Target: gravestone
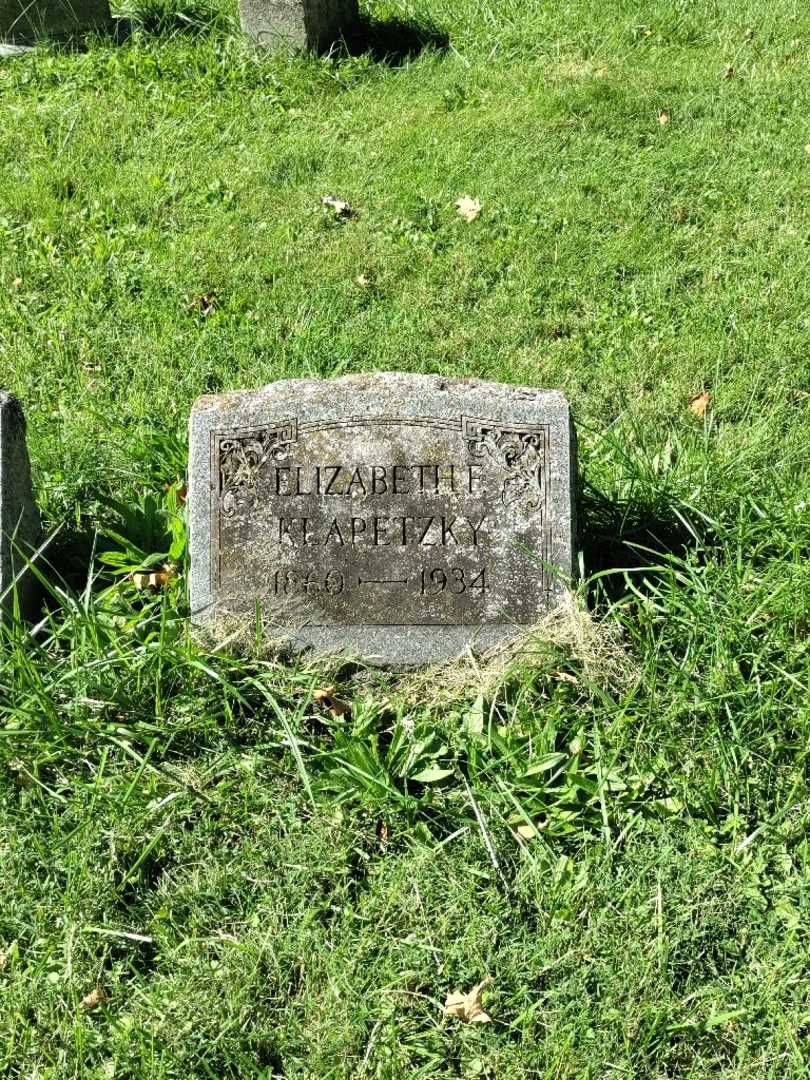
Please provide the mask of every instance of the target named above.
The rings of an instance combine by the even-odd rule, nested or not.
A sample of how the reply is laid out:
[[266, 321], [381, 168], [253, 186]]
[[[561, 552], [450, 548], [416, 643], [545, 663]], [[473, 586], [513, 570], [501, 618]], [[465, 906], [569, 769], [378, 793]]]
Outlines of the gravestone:
[[273, 638], [286, 638], [296, 650], [311, 647], [317, 653], [345, 652], [385, 666], [414, 666], [488, 648], [520, 633], [563, 600], [573, 573], [575, 440], [568, 403], [560, 392], [420, 375], [374, 374], [327, 380], [285, 380], [256, 391], [201, 397], [192, 410], [190, 491], [191, 597], [193, 620], [221, 637], [258, 624]]
[[30, 467], [26, 443], [26, 427], [24, 415], [17, 399], [7, 392], [0, 391], [0, 611], [12, 609], [15, 588], [23, 615], [32, 616], [36, 611], [36, 581], [26, 567], [25, 559], [31, 557], [39, 540], [40, 522], [32, 491]]
[[0, 0], [0, 50], [6, 45], [5, 54], [10, 54], [22, 47], [29, 46], [40, 40], [64, 40], [88, 31], [109, 29], [113, 25], [107, 0]]
[[240, 0], [239, 5], [241, 25], [244, 32], [256, 39], [261, 44], [273, 48], [281, 47], [306, 48], [316, 52], [324, 52], [344, 35], [350, 34], [359, 17], [357, 0]]

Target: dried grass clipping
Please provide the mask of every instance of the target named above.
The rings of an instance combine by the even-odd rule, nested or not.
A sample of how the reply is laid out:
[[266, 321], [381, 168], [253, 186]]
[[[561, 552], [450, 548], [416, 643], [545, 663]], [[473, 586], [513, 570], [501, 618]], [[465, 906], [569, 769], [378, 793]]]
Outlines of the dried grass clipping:
[[565, 649], [581, 668], [583, 679], [609, 692], [622, 692], [637, 680], [639, 673], [625, 647], [619, 627], [613, 622], [595, 619], [580, 600], [572, 596], [563, 604], [549, 613], [523, 633], [477, 657], [470, 652], [467, 656], [443, 665], [436, 665], [402, 677], [391, 697], [407, 705], [417, 701], [429, 708], [449, 706], [473, 690], [490, 699], [503, 683], [522, 668], [548, 669], [549, 646]]

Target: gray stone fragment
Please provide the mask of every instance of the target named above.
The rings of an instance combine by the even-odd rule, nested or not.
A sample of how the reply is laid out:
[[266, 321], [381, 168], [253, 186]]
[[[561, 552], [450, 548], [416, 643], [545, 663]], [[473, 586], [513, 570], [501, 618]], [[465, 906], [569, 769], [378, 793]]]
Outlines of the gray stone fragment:
[[285, 47], [310, 49], [315, 52], [324, 52], [345, 34], [349, 34], [359, 18], [357, 0], [240, 0], [239, 7], [242, 30], [261, 44], [271, 48]]
[[12, 55], [21, 47], [31, 45], [40, 40], [63, 40], [93, 30], [107, 30], [113, 25], [107, 0], [0, 0], [0, 42], [15, 48], [13, 53], [6, 48], [4, 55]]
[[25, 558], [32, 556], [40, 537], [40, 521], [32, 490], [30, 468], [26, 442], [26, 426], [23, 412], [16, 397], [0, 390], [0, 609], [10, 610], [13, 605], [13, 592], [15, 588], [20, 602], [21, 613], [29, 617], [36, 613], [37, 581], [26, 568]]
[[266, 635], [318, 653], [347, 653], [384, 666], [412, 666], [456, 657], [470, 647], [479, 651], [515, 637], [565, 598], [574, 570], [574, 493], [577, 451], [568, 403], [562, 393], [470, 380], [393, 373], [350, 376], [334, 380], [284, 380], [255, 391], [204, 397], [196, 401], [191, 418], [190, 530], [192, 618], [218, 636], [262, 624]]
[[35, 46], [27, 45], [16, 45], [4, 43], [0, 40], [0, 60], [24, 56], [34, 51]]

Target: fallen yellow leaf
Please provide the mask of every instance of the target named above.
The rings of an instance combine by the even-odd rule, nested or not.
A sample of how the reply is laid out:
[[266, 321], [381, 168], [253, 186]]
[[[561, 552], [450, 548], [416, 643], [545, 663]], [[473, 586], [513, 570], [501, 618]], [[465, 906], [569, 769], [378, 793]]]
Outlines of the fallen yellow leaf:
[[466, 195], [458, 199], [455, 204], [456, 205], [458, 214], [468, 222], [474, 221], [479, 215], [481, 211], [481, 205], [479, 200]]
[[578, 685], [578, 679], [573, 675], [567, 672], [560, 671], [552, 673], [552, 677], [555, 681], [567, 683], [574, 685]]
[[443, 1010], [444, 1015], [461, 1019], [473, 1023], [491, 1023], [491, 1017], [483, 1010], [481, 998], [484, 988], [490, 984], [492, 980], [488, 975], [484, 980], [466, 994], [457, 992], [448, 994]]
[[150, 571], [134, 572], [129, 575], [131, 580], [137, 589], [141, 590], [150, 589], [156, 591], [165, 588], [177, 574], [177, 568], [172, 564], [166, 563], [159, 571]]
[[707, 391], [703, 392], [690, 398], [689, 403], [689, 410], [699, 419], [703, 419], [712, 401], [712, 397], [711, 393]]
[[106, 993], [102, 987], [98, 986], [82, 998], [80, 1004], [83, 1009], [92, 1010], [98, 1007], [107, 1000]]

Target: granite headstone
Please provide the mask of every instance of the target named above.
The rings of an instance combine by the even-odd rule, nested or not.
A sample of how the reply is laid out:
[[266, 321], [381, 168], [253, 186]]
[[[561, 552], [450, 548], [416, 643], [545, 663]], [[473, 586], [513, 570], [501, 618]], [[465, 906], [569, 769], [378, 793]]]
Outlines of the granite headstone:
[[315, 52], [324, 52], [344, 35], [349, 35], [359, 19], [357, 0], [239, 0], [241, 28], [261, 44], [271, 48], [286, 47], [310, 49]]
[[520, 633], [565, 598], [574, 568], [574, 499], [576, 444], [568, 403], [562, 393], [478, 381], [403, 374], [371, 374], [328, 380], [285, 380], [259, 390], [199, 398], [191, 415], [190, 533], [192, 618], [219, 636], [260, 621], [270, 635], [319, 653], [344, 652], [386, 666], [414, 666], [488, 648]]
[[22, 614], [29, 616], [34, 614], [36, 603], [36, 581], [26, 567], [26, 559], [32, 556], [40, 537], [40, 521], [32, 490], [30, 468], [26, 442], [26, 425], [24, 415], [17, 399], [7, 392], [0, 391], [0, 610], [12, 610], [14, 592], [16, 592]]

